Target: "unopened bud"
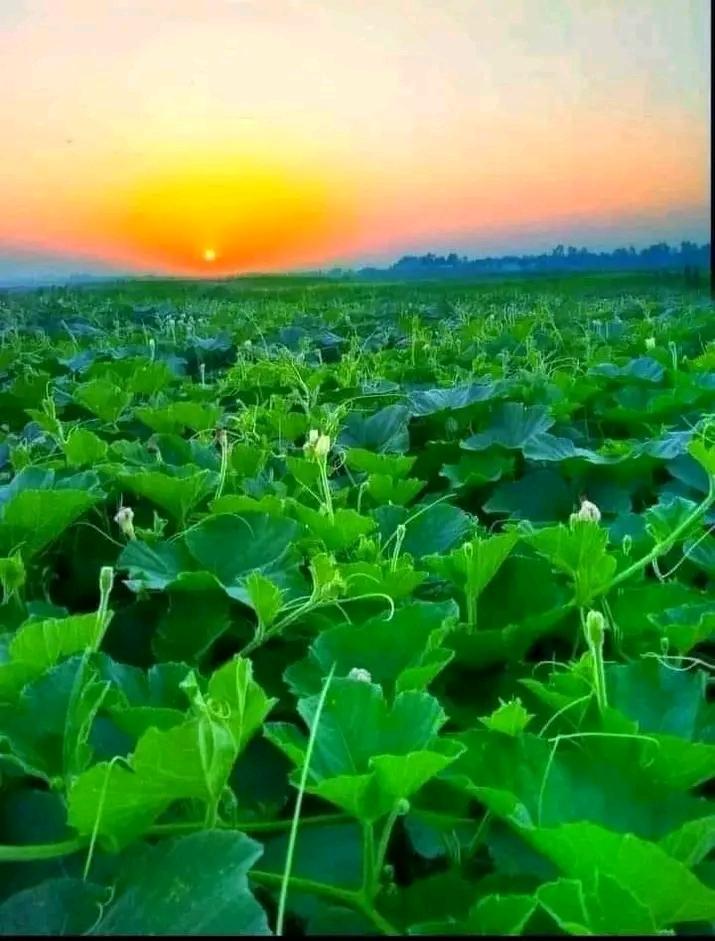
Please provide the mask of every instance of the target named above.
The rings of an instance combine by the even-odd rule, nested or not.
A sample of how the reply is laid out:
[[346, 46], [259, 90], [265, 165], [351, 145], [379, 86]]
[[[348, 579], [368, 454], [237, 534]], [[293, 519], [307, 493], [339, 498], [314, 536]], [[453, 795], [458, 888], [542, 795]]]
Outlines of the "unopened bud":
[[329, 436], [321, 434], [316, 443], [314, 449], [316, 456], [320, 458], [327, 457], [331, 447], [331, 440]]
[[362, 668], [352, 668], [348, 674], [348, 678], [362, 682], [371, 683], [372, 679], [371, 673], [367, 670]]
[[582, 499], [579, 511], [576, 515], [579, 520], [588, 521], [599, 522], [601, 518], [601, 514], [600, 510], [596, 504], [586, 499]]
[[655, 337], [652, 336], [645, 339], [645, 348], [648, 350], [652, 350], [656, 347], [656, 342]]
[[111, 566], [101, 566], [99, 578], [99, 585], [102, 596], [108, 596], [111, 592], [114, 581], [114, 568]]
[[606, 624], [604, 616], [601, 612], [594, 610], [590, 610], [587, 615], [585, 628], [587, 640], [590, 646], [597, 648], [602, 647], [603, 643]]
[[403, 798], [398, 801], [395, 809], [398, 816], [403, 816], [410, 812], [410, 804], [408, 800]]

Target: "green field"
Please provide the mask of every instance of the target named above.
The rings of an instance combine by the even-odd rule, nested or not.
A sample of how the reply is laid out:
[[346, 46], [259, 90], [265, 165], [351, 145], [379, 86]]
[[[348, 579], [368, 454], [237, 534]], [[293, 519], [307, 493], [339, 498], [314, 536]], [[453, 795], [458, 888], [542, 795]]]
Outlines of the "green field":
[[143, 281], [0, 294], [0, 934], [671, 934], [715, 933], [715, 716], [711, 678], [715, 629], [715, 308], [706, 293], [686, 289], [678, 276], [597, 276], [382, 285], [296, 276], [219, 282]]

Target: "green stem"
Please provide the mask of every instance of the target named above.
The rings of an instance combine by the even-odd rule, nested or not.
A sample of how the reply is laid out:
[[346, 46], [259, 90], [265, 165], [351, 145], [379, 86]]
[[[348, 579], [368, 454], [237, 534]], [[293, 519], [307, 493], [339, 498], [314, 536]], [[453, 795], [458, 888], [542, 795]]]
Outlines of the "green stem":
[[316, 708], [308, 741], [299, 785], [297, 798], [288, 841], [285, 866], [280, 892], [276, 924], [276, 935], [282, 935], [288, 888], [296, 842], [302, 802], [306, 786], [312, 754], [317, 734], [317, 730], [328, 692], [334, 673], [336, 664], [334, 662], [325, 681]]
[[378, 886], [393, 829], [399, 814], [398, 805], [397, 803], [388, 816], [382, 831], [375, 856], [375, 860], [373, 876], [372, 896], [374, 896]]
[[[247, 833], [274, 833], [289, 829], [292, 823], [291, 819], [279, 819], [281, 820], [258, 821], [240, 821], [230, 824], [219, 821], [216, 828], [241, 831]], [[192, 821], [190, 822], [183, 822], [156, 824], [147, 831], [147, 836], [170, 836], [174, 834], [189, 833], [204, 829], [203, 821]], [[304, 818], [300, 821], [302, 826], [333, 825], [346, 822], [352, 819], [348, 814], [324, 814], [311, 817]]]
[[[308, 879], [291, 876], [290, 881], [291, 888], [297, 891], [311, 894], [346, 905], [364, 915], [382, 933], [386, 935], [399, 935], [397, 929], [365, 900], [361, 892], [345, 889]], [[256, 884], [268, 887], [279, 887], [282, 880], [282, 875], [252, 869], [248, 874], [249, 880], [253, 880]]]
[[362, 896], [366, 899], [371, 899], [375, 893], [376, 874], [374, 830], [372, 823], [367, 823], [363, 825], [363, 867]]
[[608, 586], [601, 590], [600, 594], [607, 592], [628, 579], [634, 574], [646, 567], [661, 555], [669, 551], [678, 540], [700, 517], [704, 515], [715, 501], [715, 478], [710, 479], [708, 494], [704, 499], [683, 522], [676, 527], [665, 540], [657, 544], [643, 557], [614, 577]]
[[327, 463], [326, 459], [321, 459], [319, 462], [319, 470], [325, 505], [329, 519], [333, 522], [334, 520], [334, 512], [332, 498], [327, 471]]
[[0, 845], [0, 862], [27, 862], [55, 858], [72, 854], [81, 850], [86, 844], [86, 839], [78, 837], [70, 840], [47, 844], [33, 844], [21, 846]]

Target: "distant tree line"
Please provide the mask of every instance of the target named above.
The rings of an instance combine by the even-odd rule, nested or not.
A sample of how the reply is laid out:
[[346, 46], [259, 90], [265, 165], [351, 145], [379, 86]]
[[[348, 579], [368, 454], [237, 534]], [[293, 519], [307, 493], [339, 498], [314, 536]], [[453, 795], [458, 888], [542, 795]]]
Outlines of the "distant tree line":
[[695, 284], [699, 281], [702, 273], [709, 268], [710, 243], [700, 245], [684, 240], [677, 249], [661, 241], [639, 251], [632, 247], [620, 247], [611, 252], [595, 252], [571, 246], [557, 245], [551, 252], [538, 255], [512, 255], [471, 259], [453, 252], [445, 256], [429, 253], [420, 256], [406, 255], [387, 268], [363, 268], [357, 273], [362, 276], [399, 278], [422, 277], [467, 277], [478, 274], [562, 272], [670, 270], [681, 272]]

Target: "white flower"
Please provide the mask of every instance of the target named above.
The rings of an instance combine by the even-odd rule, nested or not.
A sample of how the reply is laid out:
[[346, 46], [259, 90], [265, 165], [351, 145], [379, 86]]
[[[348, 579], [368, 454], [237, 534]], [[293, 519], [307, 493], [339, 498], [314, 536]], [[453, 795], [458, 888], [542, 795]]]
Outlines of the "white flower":
[[331, 443], [330, 437], [321, 433], [314, 447], [314, 450], [317, 457], [326, 457], [330, 451]]
[[135, 537], [133, 522], [134, 515], [131, 507], [120, 507], [114, 517], [114, 521], [118, 524], [123, 534], [130, 539], [134, 539]]
[[655, 337], [652, 336], [645, 339], [645, 348], [648, 350], [652, 350], [656, 347], [656, 342]]
[[327, 457], [331, 447], [331, 440], [329, 436], [322, 433], [315, 429], [311, 429], [303, 446], [304, 451], [306, 455], [311, 454], [320, 459]]
[[362, 682], [371, 683], [372, 679], [370, 672], [365, 669], [356, 667], [351, 669], [348, 674], [348, 678]]
[[601, 512], [597, 505], [586, 499], [582, 499], [580, 508], [576, 516], [580, 520], [599, 522], [601, 518]]

